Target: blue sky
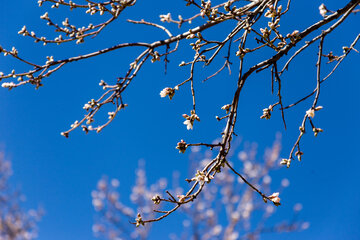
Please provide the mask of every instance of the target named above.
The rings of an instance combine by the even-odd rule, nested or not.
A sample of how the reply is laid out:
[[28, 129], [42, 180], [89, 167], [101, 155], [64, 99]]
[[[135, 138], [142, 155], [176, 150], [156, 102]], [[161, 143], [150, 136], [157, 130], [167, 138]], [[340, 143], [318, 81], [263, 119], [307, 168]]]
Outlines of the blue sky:
[[[91, 228], [94, 213], [90, 194], [99, 178], [105, 174], [120, 179], [122, 199], [126, 199], [135, 178], [134, 171], [140, 158], [145, 159], [149, 182], [153, 182], [161, 177], [170, 177], [173, 170], [179, 170], [186, 178], [186, 155], [179, 155], [174, 148], [180, 139], [196, 142], [218, 138], [223, 125], [215, 120], [214, 116], [222, 114], [220, 107], [232, 99], [232, 84], [236, 79], [236, 74], [229, 76], [224, 73], [204, 84], [200, 83], [209, 71], [200, 67], [196, 75], [197, 79], [198, 113], [202, 121], [196, 124], [193, 131], [187, 131], [180, 114], [189, 113], [192, 106], [189, 91], [181, 91], [171, 102], [158, 96], [163, 87], [173, 86], [188, 77], [188, 72], [175, 67], [183, 60], [192, 60], [191, 51], [178, 52], [171, 60], [167, 75], [163, 75], [163, 63], [146, 64], [124, 96], [125, 102], [130, 105], [125, 111], [119, 114], [114, 122], [101, 133], [85, 135], [81, 130], [75, 131], [68, 140], [60, 136], [60, 132], [66, 130], [70, 124], [83, 115], [82, 105], [102, 92], [98, 85], [101, 79], [110, 82], [123, 73], [139, 50], [121, 50], [67, 66], [43, 82], [45, 86], [37, 90], [27, 86], [12, 90], [0, 89], [0, 148], [12, 162], [14, 172], [13, 183], [19, 185], [27, 198], [26, 207], [35, 207], [41, 204], [47, 212], [39, 225], [40, 233], [39, 240], [93, 239]], [[351, 53], [333, 76], [322, 88], [319, 104], [325, 107], [316, 115], [315, 123], [325, 130], [315, 139], [309, 131], [304, 138], [302, 149], [305, 153], [301, 163], [295, 162], [290, 169], [280, 169], [275, 178], [289, 178], [291, 185], [282, 196], [283, 205], [278, 211], [279, 217], [286, 216], [294, 203], [301, 202], [304, 207], [301, 217], [312, 224], [309, 230], [298, 234], [284, 235], [282, 239], [359, 239], [360, 196], [358, 171], [360, 164], [358, 155], [360, 114], [358, 110], [360, 84], [358, 70], [360, 55]], [[55, 11], [46, 7], [38, 8], [35, 0], [0, 1], [0, 44], [8, 49], [15, 45], [22, 55], [42, 63], [49, 54], [58, 59], [92, 51], [126, 41], [150, 41], [165, 37], [161, 31], [123, 23], [128, 18], [158, 21], [158, 15], [171, 12], [174, 17], [184, 10], [183, 17], [195, 12], [184, 8], [184, 1], [142, 1], [96, 38], [80, 46], [69, 44], [59, 47], [39, 45], [17, 34], [23, 25], [40, 33], [51, 33], [39, 18], [46, 11], [62, 20], [69, 12], [61, 10]], [[305, 111], [309, 108], [311, 100], [299, 105], [296, 109], [286, 112], [288, 130], [284, 131], [279, 112], [274, 112], [272, 120], [259, 120], [263, 108], [274, 102], [275, 98], [270, 95], [270, 74], [261, 73], [250, 78], [240, 99], [240, 113], [236, 132], [246, 140], [258, 142], [260, 150], [272, 144], [277, 131], [282, 133], [283, 147], [282, 155], [286, 157], [297, 137], [299, 124]], [[284, 96], [284, 102], [289, 104], [315, 86], [316, 45], [297, 59], [284, 76], [283, 89], [288, 92]], [[292, 15], [286, 21], [291, 21], [291, 25], [283, 23], [285, 30], [304, 29], [307, 25], [320, 19], [317, 8], [323, 2], [315, 1], [305, 3], [293, 1]], [[359, 32], [358, 28], [359, 14], [348, 18], [343, 26], [330, 35], [325, 46], [325, 52], [341, 53], [341, 47], [350, 44]], [[14, 68], [24, 70], [24, 66], [8, 58], [1, 57], [0, 71], [7, 72]], [[153, 239], [165, 239], [170, 232], [164, 231], [165, 221], [154, 226]], [[227, 28], [221, 28], [207, 34], [212, 37], [225, 35]], [[334, 9], [345, 4], [332, 0], [325, 3], [328, 8]], [[71, 13], [75, 21], [84, 22], [79, 14]], [[170, 217], [169, 222], [176, 223], [176, 215]], [[176, 33], [180, 31], [176, 26], [171, 29]], [[234, 61], [233, 72], [238, 67]], [[253, 59], [258, 62], [261, 55]]]

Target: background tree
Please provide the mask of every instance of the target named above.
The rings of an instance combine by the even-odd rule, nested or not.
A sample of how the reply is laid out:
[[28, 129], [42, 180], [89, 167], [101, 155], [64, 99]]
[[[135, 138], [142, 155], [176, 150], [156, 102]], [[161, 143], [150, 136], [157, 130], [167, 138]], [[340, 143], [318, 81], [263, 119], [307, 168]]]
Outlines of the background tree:
[[26, 211], [22, 208], [21, 204], [24, 200], [25, 196], [20, 193], [20, 191], [16, 191], [13, 186], [9, 183], [9, 179], [12, 174], [11, 166], [10, 162], [4, 159], [3, 152], [0, 155], [0, 223], [0, 239], [5, 240], [29, 240], [37, 238], [37, 228], [36, 224], [38, 220], [39, 221], [42, 214], [42, 210], [33, 210], [33, 209]]
[[[11, 69], [2, 74], [2, 87], [12, 89], [24, 85], [35, 85], [36, 89], [42, 86], [45, 79], [65, 66], [120, 49], [142, 49], [125, 67], [124, 73], [111, 83], [100, 81], [100, 85], [104, 91], [100, 98], [88, 101], [83, 107], [86, 112], [85, 117], [73, 123], [70, 129], [61, 133], [66, 137], [74, 130], [80, 127], [87, 133], [91, 131], [99, 132], [112, 122], [119, 111], [127, 107], [124, 97], [131, 98], [124, 94], [134, 82], [135, 77], [141, 73], [147, 62], [163, 61], [165, 70], [174, 71], [169, 62], [173, 58], [179, 57], [180, 66], [189, 70], [188, 77], [169, 87], [158, 90], [161, 97], [168, 97], [175, 101], [188, 86], [189, 98], [192, 103], [192, 109], [181, 107], [187, 130], [199, 126], [196, 122], [207, 118], [209, 114], [201, 114], [201, 106], [206, 105], [206, 95], [201, 93], [199, 82], [203, 79], [208, 83], [216, 76], [222, 76], [222, 69], [238, 70], [229, 77], [233, 81], [225, 83], [218, 80], [217, 87], [233, 94], [224, 101], [218, 102], [211, 115], [215, 115], [221, 107], [224, 112], [217, 119], [222, 125], [216, 129], [220, 140], [216, 142], [196, 138], [200, 141], [181, 140], [181, 135], [176, 148], [181, 152], [185, 152], [187, 148], [194, 146], [204, 146], [215, 151], [214, 158], [205, 166], [197, 171], [195, 176], [188, 176], [189, 190], [182, 196], [176, 196], [170, 192], [168, 197], [159, 199], [172, 205], [151, 219], [143, 219], [140, 214], [134, 223], [138, 225], [160, 220], [197, 198], [206, 185], [220, 172], [228, 168], [259, 194], [259, 199], [279, 206], [280, 200], [276, 192], [263, 192], [230, 164], [228, 156], [235, 131], [236, 123], [241, 115], [239, 109], [239, 102], [244, 94], [244, 83], [251, 84], [249, 80], [267, 76], [269, 83], [267, 89], [274, 94], [274, 99], [268, 99], [263, 106], [271, 105], [264, 109], [261, 118], [269, 119], [274, 109], [278, 108], [284, 126], [294, 125], [285, 120], [285, 110], [297, 107], [311, 97], [312, 101], [302, 112], [300, 132], [289, 152], [289, 156], [280, 162], [288, 167], [294, 158], [300, 159], [303, 153], [300, 149], [300, 141], [308, 127], [316, 136], [323, 131], [316, 125], [313, 119], [323, 107], [318, 104], [321, 84], [332, 75], [339, 65], [351, 52], [356, 51], [354, 47], [360, 37], [357, 31], [344, 47], [342, 43], [337, 50], [343, 49], [343, 55], [337, 55], [324, 49], [332, 33], [357, 12], [358, 1], [348, 1], [334, 11], [324, 5], [319, 4], [318, 19], [310, 23], [306, 21], [295, 28], [286, 24], [291, 22], [282, 19], [296, 12], [291, 1], [285, 1], [280, 7], [280, 1], [221, 1], [214, 3], [207, 1], [185, 1], [187, 7], [192, 7], [188, 17], [173, 18], [171, 14], [162, 14], [157, 21], [129, 20], [129, 23], [160, 28], [168, 37], [150, 36], [157, 38], [144, 41], [124, 42], [84, 54], [87, 49], [80, 47], [73, 57], [58, 58], [49, 54], [43, 64], [23, 58], [15, 47], [2, 48], [3, 54], [21, 62], [25, 67], [23, 71]], [[51, 3], [53, 8], [85, 9], [87, 14], [94, 15], [94, 20], [99, 20], [99, 24], [86, 24], [82, 27], [74, 24], [67, 18], [59, 20], [53, 19], [48, 12], [40, 16], [42, 20], [61, 34], [52, 38], [39, 34], [24, 26], [18, 33], [47, 45], [64, 45], [69, 42], [86, 44], [90, 36], [96, 36], [117, 19], [131, 9], [135, 9], [138, 3], [134, 1], [120, 1], [76, 3], [72, 2], [47, 0], [38, 2], [40, 6]], [[299, 84], [306, 91], [301, 94], [299, 100], [292, 101], [292, 96], [298, 93], [286, 90], [283, 80], [287, 69], [292, 66], [293, 59], [303, 53], [305, 49], [309, 49], [317, 64], [312, 84], [316, 87], [306, 92], [310, 85]], [[203, 77], [197, 73], [200, 63], [208, 67], [220, 65], [218, 69]], [[106, 121], [98, 124], [94, 117], [100, 115], [105, 110]], [[189, 41], [192, 51], [190, 56], [183, 43]], [[323, 58], [328, 59], [332, 65], [324, 66]], [[191, 29], [184, 29], [184, 23], [190, 23]], [[167, 28], [160, 22], [174, 23]], [[157, 119], [163, 118], [164, 112], [153, 117]], [[104, 22], [100, 20], [102, 15], [109, 16]], [[3, 80], [15, 78], [18, 82]], [[141, 99], [141, 95], [135, 95], [135, 99]], [[181, 50], [182, 56], [174, 55]], [[323, 70], [329, 71], [323, 76]], [[286, 98], [290, 102], [284, 104]], [[67, 54], [64, 50], [60, 55]], [[312, 46], [318, 43], [318, 48]], [[259, 91], [263, 88], [260, 84]], [[87, 20], [85, 16], [82, 21]]]
[[[301, 203], [294, 204], [294, 214], [289, 218], [279, 222], [274, 222], [271, 217], [276, 211], [274, 206], [263, 204], [250, 188], [245, 185], [241, 178], [235, 177], [227, 169], [220, 173], [218, 178], [208, 190], [190, 205], [186, 205], [182, 211], [186, 217], [182, 220], [183, 229], [177, 233], [169, 228], [169, 237], [174, 240], [182, 239], [187, 240], [192, 239], [196, 240], [217, 239], [231, 240], [236, 239], [260, 239], [261, 235], [270, 233], [274, 234], [299, 231], [309, 228], [309, 223], [300, 221], [298, 217], [302, 207]], [[104, 239], [114, 240], [119, 239], [147, 239], [151, 234], [151, 224], [141, 228], [131, 229], [127, 223], [131, 221], [136, 212], [143, 210], [145, 218], [154, 218], [153, 205], [159, 206], [160, 202], [155, 196], [160, 196], [168, 184], [166, 179], [160, 179], [157, 183], [147, 186], [146, 174], [144, 161], [139, 161], [139, 167], [136, 171], [136, 183], [130, 196], [131, 204], [127, 205], [122, 201], [119, 181], [115, 179], [109, 180], [106, 176], [99, 180], [97, 187], [92, 193], [94, 207], [97, 213], [93, 229], [95, 236]], [[263, 160], [258, 160], [256, 143], [245, 142], [241, 150], [239, 146], [242, 142], [239, 137], [235, 142], [235, 146], [229, 156], [234, 164], [238, 165], [239, 161], [243, 166], [243, 171], [255, 185], [260, 186], [267, 190], [273, 188], [271, 172], [278, 168], [278, 161], [281, 148], [280, 135], [272, 147], [265, 150]], [[189, 157], [189, 174], [193, 173], [198, 168], [207, 164], [212, 157], [212, 151], [201, 152], [200, 147], [193, 147]], [[184, 194], [183, 185], [178, 172], [173, 172], [172, 191], [179, 195]], [[288, 179], [283, 178], [276, 191], [282, 192], [290, 184]]]

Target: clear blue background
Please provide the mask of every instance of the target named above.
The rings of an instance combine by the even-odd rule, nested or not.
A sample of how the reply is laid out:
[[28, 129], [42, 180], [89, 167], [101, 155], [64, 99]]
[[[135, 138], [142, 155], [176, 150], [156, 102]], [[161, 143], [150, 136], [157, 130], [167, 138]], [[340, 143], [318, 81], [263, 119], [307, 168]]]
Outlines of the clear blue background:
[[[115, 121], [101, 133], [85, 135], [81, 130], [75, 131], [67, 140], [59, 134], [83, 115], [82, 104], [102, 94], [98, 84], [101, 79], [110, 82], [124, 73], [132, 59], [141, 49], [124, 49], [95, 58], [71, 64], [44, 81], [45, 86], [37, 91], [28, 86], [12, 90], [0, 89], [0, 147], [12, 162], [15, 174], [12, 181], [21, 184], [22, 191], [27, 197], [26, 207], [35, 207], [41, 204], [47, 211], [39, 226], [40, 232], [39, 240], [93, 239], [91, 228], [94, 214], [90, 194], [103, 174], [118, 178], [121, 183], [122, 200], [128, 202], [128, 196], [135, 177], [134, 171], [140, 158], [145, 158], [149, 183], [161, 177], [170, 177], [173, 170], [180, 170], [183, 177], [187, 177], [187, 156], [178, 154], [174, 148], [180, 139], [195, 142], [218, 138], [223, 125], [215, 120], [214, 116], [222, 114], [220, 107], [232, 99], [236, 75], [227, 76], [226, 72], [202, 85], [201, 80], [221, 65], [220, 60], [207, 70], [199, 66], [196, 73], [198, 106], [201, 123], [195, 123], [194, 131], [186, 131], [181, 114], [189, 112], [192, 106], [188, 85], [174, 97], [173, 102], [159, 97], [159, 92], [165, 87], [175, 85], [188, 77], [187, 69], [179, 70], [176, 66], [183, 60], [192, 60], [192, 51], [186, 50], [171, 57], [168, 74], [164, 75], [162, 63], [146, 64], [128, 89], [124, 98], [129, 107], [118, 115]], [[359, 150], [359, 69], [360, 55], [351, 53], [331, 79], [323, 85], [319, 104], [325, 108], [316, 114], [315, 123], [325, 131], [315, 139], [310, 132], [303, 138], [304, 159], [301, 163], [295, 162], [290, 169], [282, 169], [277, 173], [278, 183], [282, 177], [290, 178], [291, 186], [282, 195], [283, 206], [277, 212], [279, 219], [286, 218], [294, 203], [301, 202], [304, 207], [301, 218], [312, 223], [309, 230], [295, 234], [283, 235], [281, 239], [360, 239]], [[75, 10], [70, 13], [62, 8], [58, 10], [49, 9], [48, 4], [38, 9], [36, 0], [0, 1], [0, 43], [6, 50], [16, 45], [20, 55], [43, 64], [46, 56], [53, 55], [57, 59], [83, 54], [121, 42], [148, 41], [166, 37], [161, 30], [124, 23], [127, 18], [159, 21], [158, 15], [171, 12], [174, 17], [181, 13], [185, 18], [194, 13], [194, 9], [184, 8], [184, 1], [140, 1], [97, 37], [79, 46], [72, 44], [45, 47], [17, 34], [23, 25], [41, 35], [55, 36], [39, 17], [46, 11], [60, 21], [67, 17], [78, 23], [87, 23], [88, 16], [82, 20], [82, 10]], [[286, 157], [297, 137], [299, 125], [312, 100], [301, 104], [297, 108], [286, 112], [288, 130], [284, 132], [279, 112], [275, 112], [271, 121], [259, 120], [263, 108], [277, 100], [270, 93], [270, 73], [262, 73], [252, 76], [247, 82], [240, 100], [240, 112], [236, 132], [246, 140], [258, 142], [260, 150], [270, 145], [279, 130], [283, 135], [283, 145], [282, 156]], [[316, 44], [294, 62], [283, 80], [284, 100], [286, 105], [291, 103], [315, 87]], [[317, 10], [322, 1], [292, 1], [291, 17], [280, 23], [285, 33], [296, 29], [303, 30], [307, 25], [322, 19]], [[341, 47], [350, 44], [359, 32], [359, 14], [348, 18], [344, 24], [330, 35], [325, 46], [325, 53], [333, 50], [335, 54], [341, 54]], [[173, 215], [154, 226], [151, 239], [166, 239], [170, 232], [164, 227], [169, 223], [177, 224], [177, 216]], [[18, 71], [28, 69], [10, 58], [1, 57], [0, 71], [7, 72], [14, 68]], [[233, 26], [229, 24], [207, 33], [209, 37], [223, 37]], [[335, 9], [344, 5], [346, 1], [326, 1], [327, 8]], [[265, 58], [263, 55], [257, 55], [246, 66]], [[233, 72], [236, 73], [238, 62], [234, 59]], [[173, 25], [173, 35], [181, 32]], [[256, 27], [265, 27], [265, 23]], [[187, 30], [186, 24], [182, 29]]]

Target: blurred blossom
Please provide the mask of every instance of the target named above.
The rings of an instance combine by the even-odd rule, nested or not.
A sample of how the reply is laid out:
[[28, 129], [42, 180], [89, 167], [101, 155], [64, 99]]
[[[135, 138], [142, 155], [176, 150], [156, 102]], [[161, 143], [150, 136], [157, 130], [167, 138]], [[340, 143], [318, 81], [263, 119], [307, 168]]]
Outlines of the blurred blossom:
[[[303, 230], [309, 227], [309, 223], [293, 222], [287, 221], [277, 222], [272, 220], [275, 209], [273, 204], [264, 203], [263, 199], [238, 177], [232, 173], [230, 169], [225, 167], [218, 173], [210, 184], [206, 184], [202, 192], [194, 201], [182, 205], [180, 209], [186, 216], [182, 223], [183, 230], [177, 234], [171, 234], [169, 239], [178, 240], [187, 239], [210, 240], [214, 239], [235, 240], [241, 239], [252, 240], [260, 239], [261, 231], [271, 228], [278, 232]], [[141, 161], [136, 172], [136, 179], [130, 197], [131, 204], [128, 206], [121, 202], [119, 191], [119, 183], [113, 184], [113, 179], [109, 185], [104, 177], [103, 187], [98, 187], [98, 191], [92, 191], [93, 204], [103, 209], [96, 213], [99, 215], [97, 224], [103, 228], [98, 227], [96, 236], [111, 240], [143, 240], [148, 239], [151, 227], [151, 223], [143, 227], [126, 229], [127, 233], [120, 227], [135, 219], [136, 215], [140, 210], [142, 219], [153, 219], [157, 216], [153, 210], [163, 210], [161, 200], [159, 205], [150, 200], [156, 195], [164, 196], [164, 189], [168, 190], [179, 201], [184, 201], [185, 196], [184, 186], [179, 172], [173, 173], [172, 189], [169, 189], [167, 180], [163, 178], [149, 186], [146, 179], [145, 163]], [[278, 136], [272, 147], [266, 150], [262, 161], [257, 159], [257, 144], [247, 143], [243, 150], [238, 152], [234, 150], [233, 155], [238, 157], [243, 162], [228, 160], [231, 165], [242, 173], [255, 187], [260, 188], [265, 193], [271, 193], [272, 172], [278, 166], [274, 164], [279, 158], [281, 146]], [[191, 167], [188, 171], [192, 173], [199, 169], [203, 169], [211, 160], [212, 152], [206, 151], [202, 153], [201, 149], [192, 147], [192, 153], [189, 159]], [[275, 192], [269, 197], [275, 204], [280, 205], [279, 192]], [[282, 179], [281, 184], [282, 188], [287, 187], [290, 183], [288, 179]], [[201, 170], [194, 179], [204, 181]], [[302, 205], [296, 204], [293, 210], [300, 211]], [[198, 235], [193, 235], [194, 226]], [[106, 229], [102, 233], [99, 229]]]
[[296, 205], [295, 203], [294, 210], [294, 211], [298, 212], [302, 210], [303, 207], [301, 203], [297, 203]]
[[265, 177], [264, 175], [263, 182], [263, 183], [267, 185], [271, 183], [271, 177], [267, 175]]
[[244, 207], [245, 211], [252, 211], [253, 207], [253, 204], [251, 202], [247, 202], [247, 204], [246, 202]]
[[205, 203], [201, 202], [200, 203], [195, 206], [197, 206], [197, 210], [199, 211], [203, 211], [204, 210], [206, 206], [205, 207]]
[[238, 240], [239, 238], [239, 233], [238, 232], [235, 232], [231, 233], [231, 234], [228, 239], [229, 240]]
[[305, 230], [309, 228], [310, 227], [310, 223], [308, 222], [304, 222], [301, 226], [302, 229]]
[[247, 160], [248, 156], [246, 152], [244, 151], [242, 151], [238, 153], [238, 159], [242, 161], [243, 161]]
[[191, 148], [191, 152], [196, 153], [200, 151], [201, 149], [201, 147], [199, 146], [192, 146]]
[[200, 167], [202, 167], [202, 168], [206, 166], [210, 163], [212, 159], [206, 158], [202, 159], [201, 162]]
[[119, 187], [120, 183], [118, 179], [112, 179], [111, 182], [112, 187], [116, 188]]
[[102, 210], [103, 206], [103, 203], [100, 199], [96, 198], [94, 199], [93, 199], [92, 203], [95, 209], [95, 210], [99, 211]]
[[275, 208], [273, 205], [267, 205], [266, 208], [266, 213], [271, 214], [274, 212]]
[[212, 144], [217, 144], [222, 141], [222, 138], [218, 138], [214, 140], [213, 139]]
[[233, 212], [231, 215], [231, 219], [234, 221], [236, 221], [240, 219], [240, 213], [238, 212]]
[[91, 197], [93, 198], [97, 197], [97, 191], [95, 190], [94, 189], [91, 193]]
[[92, 229], [93, 232], [95, 233], [100, 232], [104, 232], [105, 231], [105, 227], [103, 225], [97, 224], [93, 224]]
[[250, 213], [252, 212], [248, 211], [245, 210], [242, 215], [244, 219], [248, 219], [250, 217]]
[[122, 211], [125, 215], [130, 216], [135, 214], [135, 211], [134, 213], [133, 209], [126, 207], [122, 209]]
[[191, 222], [187, 219], [183, 221], [183, 225], [185, 228], [190, 226], [191, 224]]
[[240, 201], [240, 196], [238, 195], [236, 195], [232, 197], [231, 200], [232, 203], [236, 203]]
[[158, 183], [158, 184], [161, 189], [165, 189], [167, 186], [167, 179], [165, 178], [161, 178]]
[[206, 210], [206, 216], [210, 218], [211, 218], [215, 215], [215, 211], [213, 209], [210, 209]]
[[221, 172], [217, 174], [216, 179], [218, 181], [225, 181], [223, 180], [227, 177], [226, 174], [225, 174], [222, 172]]
[[0, 240], [31, 240], [37, 238], [37, 228], [36, 224], [41, 218], [44, 213], [42, 209], [35, 210], [31, 209], [27, 211], [23, 210], [21, 204], [26, 200], [25, 196], [18, 191], [14, 191], [9, 183], [9, 179], [12, 174], [11, 166], [11, 162], [4, 160], [4, 155], [0, 152], [0, 204]]
[[111, 192], [110, 194], [109, 192], [109, 201], [113, 202], [114, 204], [119, 198], [119, 193], [115, 192]]
[[106, 197], [106, 193], [104, 192], [98, 192], [97, 194], [97, 198], [101, 199], [105, 199]]
[[175, 190], [174, 188], [175, 195], [180, 195], [184, 192], [183, 188], [179, 187], [178, 186]]
[[152, 207], [148, 205], [145, 206], [141, 209], [143, 213], [147, 214], [151, 212], [152, 212]]
[[290, 185], [290, 181], [286, 178], [284, 178], [281, 182], [281, 186], [284, 187], [288, 187]]
[[253, 165], [250, 161], [246, 161], [244, 164], [244, 172], [248, 173], [249, 172], [252, 170], [253, 166]]
[[[107, 177], [104, 177], [99, 180], [97, 186], [98, 191], [92, 191], [91, 195], [94, 208], [97, 212], [97, 220], [93, 227], [93, 231], [96, 237], [112, 240], [141, 239], [145, 239], [147, 235], [148, 227], [141, 227], [132, 229], [129, 225], [129, 229], [121, 229], [115, 226], [125, 225], [124, 226], [135, 219], [137, 213], [141, 210], [141, 217], [145, 219], [153, 218], [155, 213], [153, 209], [159, 206], [155, 205], [151, 199], [156, 193], [161, 193], [167, 185], [167, 179], [161, 179], [157, 182], [149, 186], [147, 185], [145, 167], [145, 161], [139, 161], [139, 165], [136, 171], [136, 175], [135, 184], [130, 195], [130, 199], [132, 203], [138, 207], [134, 208], [130, 207], [121, 202], [119, 190], [120, 182], [116, 179], [112, 179], [110, 182]], [[100, 231], [100, 229], [105, 229], [104, 231]]]
[[213, 235], [217, 236], [218, 234], [219, 236], [222, 231], [222, 226], [220, 225], [216, 225], [212, 230]]
[[98, 181], [98, 183], [97, 187], [99, 190], [103, 190], [106, 189], [107, 185], [106, 181], [103, 179], [102, 179]]

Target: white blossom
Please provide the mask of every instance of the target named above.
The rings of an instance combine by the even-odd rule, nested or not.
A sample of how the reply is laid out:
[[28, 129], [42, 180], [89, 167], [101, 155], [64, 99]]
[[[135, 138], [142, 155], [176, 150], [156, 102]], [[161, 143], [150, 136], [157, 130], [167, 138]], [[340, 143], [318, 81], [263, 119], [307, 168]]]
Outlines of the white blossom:
[[280, 203], [279, 192], [276, 192], [271, 195], [267, 197], [276, 205], [280, 205]]
[[191, 179], [193, 181], [197, 181], [201, 183], [199, 184], [204, 184], [206, 182], [210, 182], [210, 180], [214, 178], [212, 175], [206, 176], [206, 173], [201, 171], [197, 170], [196, 176]]
[[182, 123], [187, 126], [187, 130], [193, 129], [193, 125], [195, 120], [200, 121], [200, 119], [197, 114], [196, 115], [194, 110], [191, 110], [191, 114], [190, 116], [186, 114], [183, 114], [183, 116], [186, 120]]
[[170, 101], [171, 100], [175, 93], [175, 89], [168, 87], [164, 88], [160, 93], [160, 96], [163, 98], [167, 96], [169, 96]]
[[324, 17], [325, 17], [327, 12], [328, 12], [326, 6], [323, 4], [322, 3], [319, 7], [319, 11], [321, 16]]
[[39, 17], [42, 19], [49, 19], [48, 14], [48, 12], [45, 13]]
[[87, 110], [91, 108], [91, 105], [87, 103], [83, 106], [83, 109]]
[[314, 118], [315, 114], [315, 112], [313, 108], [310, 109], [306, 111], [306, 115], [309, 117]]
[[187, 126], [187, 130], [191, 130], [190, 129], [192, 130], [193, 129], [193, 125], [194, 121], [189, 119], [187, 120], [186, 120], [182, 123], [185, 124]]
[[160, 15], [160, 21], [163, 22], [170, 22], [171, 18], [171, 14], [169, 13], [165, 15]]
[[10, 89], [9, 90], [17, 86], [16, 85], [16, 84], [12, 82], [6, 82], [2, 83], [1, 87], [6, 88]]

